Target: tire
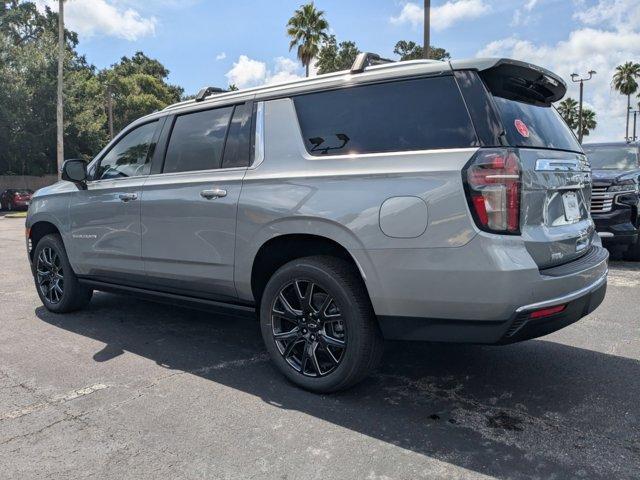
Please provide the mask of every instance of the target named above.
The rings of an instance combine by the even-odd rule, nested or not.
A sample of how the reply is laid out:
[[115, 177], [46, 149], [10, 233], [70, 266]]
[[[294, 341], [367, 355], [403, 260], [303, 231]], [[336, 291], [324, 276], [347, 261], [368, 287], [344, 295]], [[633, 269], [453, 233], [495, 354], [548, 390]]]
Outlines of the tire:
[[633, 261], [640, 261], [640, 237], [635, 244], [629, 246], [627, 251], [625, 252], [624, 257], [626, 260]]
[[383, 349], [383, 341], [367, 291], [359, 274], [351, 264], [339, 258], [327, 256], [315, 256], [296, 259], [286, 264], [276, 271], [268, 282], [262, 296], [260, 310], [260, 320], [263, 339], [270, 356], [275, 365], [291, 382], [307, 390], [319, 393], [327, 393], [347, 389], [365, 378], [379, 363]]
[[50, 311], [56, 313], [66, 313], [79, 310], [87, 306], [91, 299], [93, 293], [91, 289], [80, 284], [69, 262], [61, 237], [55, 233], [43, 237], [34, 248], [33, 259], [33, 273], [36, 290], [44, 306]]

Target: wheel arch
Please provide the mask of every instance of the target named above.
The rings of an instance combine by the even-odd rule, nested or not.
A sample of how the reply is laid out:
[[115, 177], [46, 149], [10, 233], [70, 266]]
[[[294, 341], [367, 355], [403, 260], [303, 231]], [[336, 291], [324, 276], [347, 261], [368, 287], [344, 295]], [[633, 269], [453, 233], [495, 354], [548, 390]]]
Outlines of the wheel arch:
[[62, 235], [60, 230], [53, 222], [46, 220], [39, 220], [32, 224], [28, 231], [28, 252], [32, 261], [33, 259], [33, 253], [39, 241], [45, 236], [51, 234], [55, 234]]
[[269, 279], [281, 266], [297, 258], [319, 255], [328, 255], [340, 258], [351, 264], [362, 280], [367, 292], [367, 275], [361, 264], [344, 245], [334, 239], [322, 235], [307, 233], [284, 233], [268, 239], [261, 244], [253, 258], [251, 269], [250, 281], [251, 293], [255, 302], [258, 306], [263, 292]]

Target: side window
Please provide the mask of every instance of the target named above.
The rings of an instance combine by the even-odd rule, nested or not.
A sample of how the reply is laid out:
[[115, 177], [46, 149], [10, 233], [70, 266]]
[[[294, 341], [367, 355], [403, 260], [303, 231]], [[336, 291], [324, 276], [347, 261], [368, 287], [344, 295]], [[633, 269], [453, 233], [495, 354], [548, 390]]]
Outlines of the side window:
[[140, 126], [128, 133], [100, 160], [94, 176], [91, 177], [96, 180], [109, 179], [148, 175], [150, 170], [154, 135], [158, 122], [154, 121]]
[[475, 132], [456, 84], [452, 76], [443, 76], [360, 86], [297, 96], [293, 98], [307, 151], [313, 155], [366, 153], [468, 147], [478, 145]]
[[235, 107], [225, 147], [222, 168], [245, 167], [250, 165], [251, 149], [251, 127], [252, 109], [250, 104], [243, 104]]
[[233, 107], [222, 108], [185, 114], [178, 116], [175, 121], [167, 149], [163, 172], [168, 173], [215, 169], [221, 166], [225, 138], [233, 108]]

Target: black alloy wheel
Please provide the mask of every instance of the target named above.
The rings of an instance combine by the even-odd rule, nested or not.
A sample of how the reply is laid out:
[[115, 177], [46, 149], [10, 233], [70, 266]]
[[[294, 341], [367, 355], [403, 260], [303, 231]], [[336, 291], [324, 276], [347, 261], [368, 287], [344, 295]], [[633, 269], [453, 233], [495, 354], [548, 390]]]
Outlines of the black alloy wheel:
[[320, 377], [331, 373], [339, 366], [344, 354], [347, 342], [347, 333], [341, 311], [334, 298], [323, 288], [310, 280], [296, 279], [281, 289], [271, 308], [273, 338], [281, 355], [290, 366], [303, 375], [313, 377]]
[[55, 305], [61, 301], [64, 294], [64, 274], [60, 256], [51, 247], [46, 247], [40, 250], [36, 263], [36, 280], [41, 293], [51, 304]]

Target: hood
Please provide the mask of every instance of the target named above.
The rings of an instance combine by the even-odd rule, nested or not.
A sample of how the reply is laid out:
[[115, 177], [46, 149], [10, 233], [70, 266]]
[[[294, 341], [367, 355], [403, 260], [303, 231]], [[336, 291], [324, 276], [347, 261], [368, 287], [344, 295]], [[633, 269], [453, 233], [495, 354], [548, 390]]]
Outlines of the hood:
[[640, 169], [629, 170], [625, 171], [623, 170], [601, 169], [594, 169], [592, 172], [592, 180], [595, 185], [600, 184], [610, 185], [618, 183], [625, 180], [632, 179], [638, 182], [640, 175]]
[[67, 181], [58, 181], [58, 182], [43, 188], [37, 190], [32, 196], [33, 199], [55, 194], [77, 191], [78, 187], [72, 183]]

